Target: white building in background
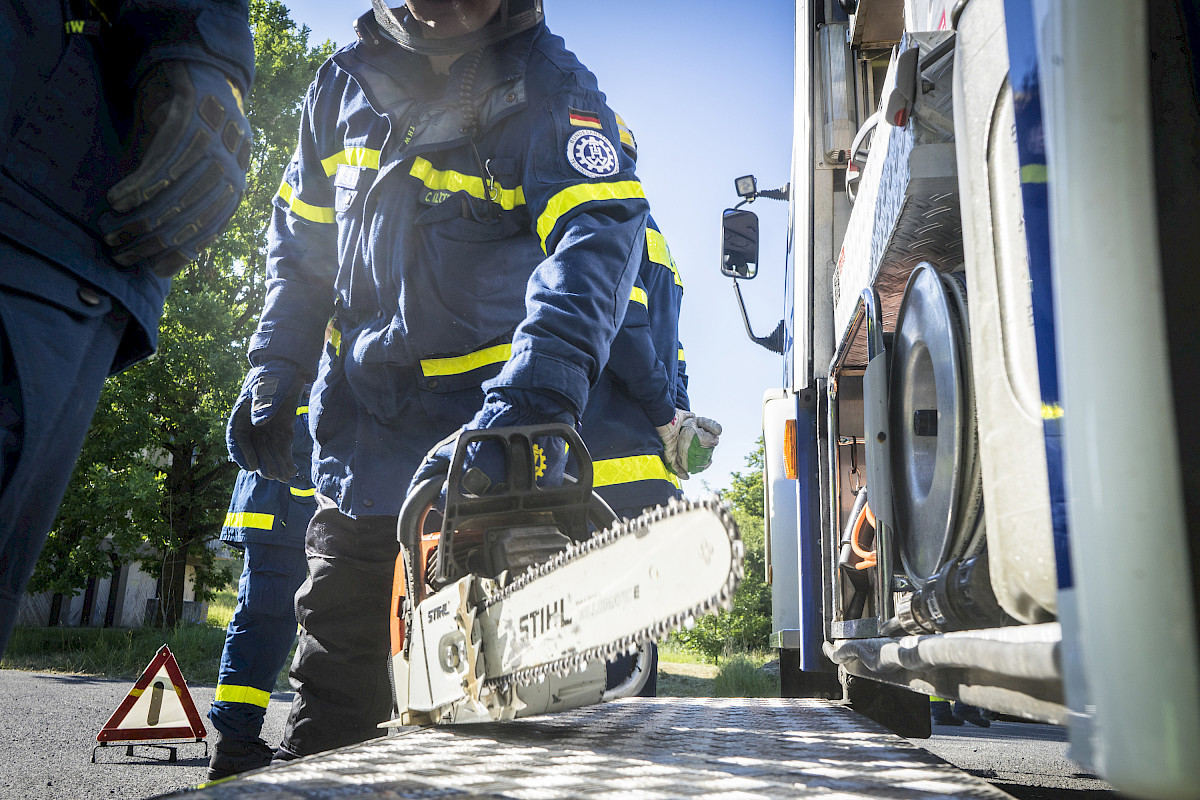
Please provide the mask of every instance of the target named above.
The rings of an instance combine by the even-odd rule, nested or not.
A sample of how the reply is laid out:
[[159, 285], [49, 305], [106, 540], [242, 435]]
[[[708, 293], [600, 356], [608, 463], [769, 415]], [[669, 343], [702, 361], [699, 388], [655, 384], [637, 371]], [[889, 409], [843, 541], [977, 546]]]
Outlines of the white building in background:
[[[78, 594], [70, 597], [62, 596], [58, 601], [57, 625], [69, 627], [106, 627], [129, 628], [141, 627], [151, 615], [157, 599], [157, 581], [134, 563], [121, 565], [112, 577], [91, 580]], [[53, 591], [23, 596], [16, 625], [38, 627], [50, 626], [56, 603]], [[208, 602], [195, 600], [195, 566], [189, 562], [186, 568], [183, 621], [203, 624], [207, 621]], [[215, 539], [210, 546], [221, 560], [240, 561], [240, 553], [233, 551]]]

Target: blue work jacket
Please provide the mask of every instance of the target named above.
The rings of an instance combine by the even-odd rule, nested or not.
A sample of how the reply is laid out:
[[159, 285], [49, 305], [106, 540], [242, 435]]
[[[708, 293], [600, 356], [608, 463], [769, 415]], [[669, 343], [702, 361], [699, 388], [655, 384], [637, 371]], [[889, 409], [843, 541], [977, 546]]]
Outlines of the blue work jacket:
[[78, 304], [79, 280], [103, 290], [130, 312], [132, 320], [110, 369], [113, 373], [151, 354], [156, 349], [158, 324], [170, 282], [137, 265], [125, 268], [109, 259], [96, 220], [109, 209], [106, 192], [132, 170], [130, 144], [137, 79], [155, 62], [180, 59], [199, 61], [221, 68], [245, 94], [253, 78], [254, 52], [246, 0], [114, 0], [101, 4], [106, 22], [64, 17], [65, 1], [16, 2], [0, 0], [0, 159], [0, 236], [35, 252], [47, 262], [47, 275], [0, 269], [0, 286], [38, 296], [72, 311]]
[[251, 543], [303, 547], [308, 524], [316, 510], [315, 489], [311, 476], [312, 442], [309, 432], [309, 404], [310, 384], [301, 391], [301, 405], [297, 408], [292, 452], [297, 474], [287, 483], [267, 479], [255, 472], [242, 470], [236, 479], [225, 521], [220, 534], [220, 540], [237, 545]]
[[652, 218], [647, 218], [644, 253], [622, 326], [612, 345], [610, 358], [598, 384], [593, 388], [580, 430], [593, 460], [595, 488], [614, 509], [629, 509], [660, 504], [680, 494], [680, 483], [664, 462], [662, 443], [654, 427], [669, 423], [677, 409], [690, 409], [686, 388], [686, 367], [678, 337], [679, 316], [684, 286], [664, 237]]
[[321, 353], [311, 410], [316, 487], [350, 515], [398, 514], [410, 478], [431, 446], [474, 417], [488, 389], [529, 391], [578, 422], [625, 314], [642, 255], [647, 205], [631, 159], [621, 151], [616, 120], [592, 76], [543, 24], [457, 60], [446, 77], [433, 75], [427, 58], [404, 50], [381, 34], [370, 13], [356, 23], [360, 38], [321, 67], [305, 98], [297, 153], [285, 172], [270, 227], [266, 303], [248, 355], [254, 365], [283, 357], [298, 365], [316, 362], [325, 323], [332, 311], [335, 331]]

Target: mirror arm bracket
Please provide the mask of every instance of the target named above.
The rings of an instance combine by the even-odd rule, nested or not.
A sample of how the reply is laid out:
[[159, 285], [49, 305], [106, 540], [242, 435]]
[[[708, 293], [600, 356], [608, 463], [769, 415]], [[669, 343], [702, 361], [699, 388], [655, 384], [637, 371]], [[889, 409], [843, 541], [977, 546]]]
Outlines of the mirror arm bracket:
[[777, 354], [782, 355], [784, 351], [784, 321], [780, 320], [774, 331], [769, 336], [759, 337], [754, 334], [750, 324], [738, 281], [734, 278], [733, 285], [743, 320], [746, 332], [750, 340], [770, 351]]

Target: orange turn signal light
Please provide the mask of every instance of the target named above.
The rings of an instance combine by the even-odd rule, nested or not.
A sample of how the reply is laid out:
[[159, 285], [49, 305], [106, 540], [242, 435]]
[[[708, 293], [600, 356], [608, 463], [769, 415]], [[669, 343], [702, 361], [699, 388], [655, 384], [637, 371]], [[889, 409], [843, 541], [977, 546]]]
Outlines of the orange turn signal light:
[[794, 480], [798, 478], [797, 452], [797, 423], [795, 419], [789, 419], [785, 421], [784, 440], [784, 459], [785, 475], [787, 479]]

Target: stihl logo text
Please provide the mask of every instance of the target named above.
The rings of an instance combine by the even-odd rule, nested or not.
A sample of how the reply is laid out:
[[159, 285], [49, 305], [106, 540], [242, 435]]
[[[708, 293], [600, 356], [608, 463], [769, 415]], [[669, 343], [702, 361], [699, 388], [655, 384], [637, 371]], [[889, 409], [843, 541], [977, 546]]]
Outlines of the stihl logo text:
[[432, 623], [436, 620], [440, 619], [449, 615], [448, 602], [440, 606], [430, 609], [427, 612], [428, 622]]
[[520, 617], [519, 622], [520, 632], [527, 637], [535, 638], [545, 633], [552, 628], [565, 626], [571, 624], [571, 619], [565, 616], [565, 602], [562, 598], [541, 608]]

